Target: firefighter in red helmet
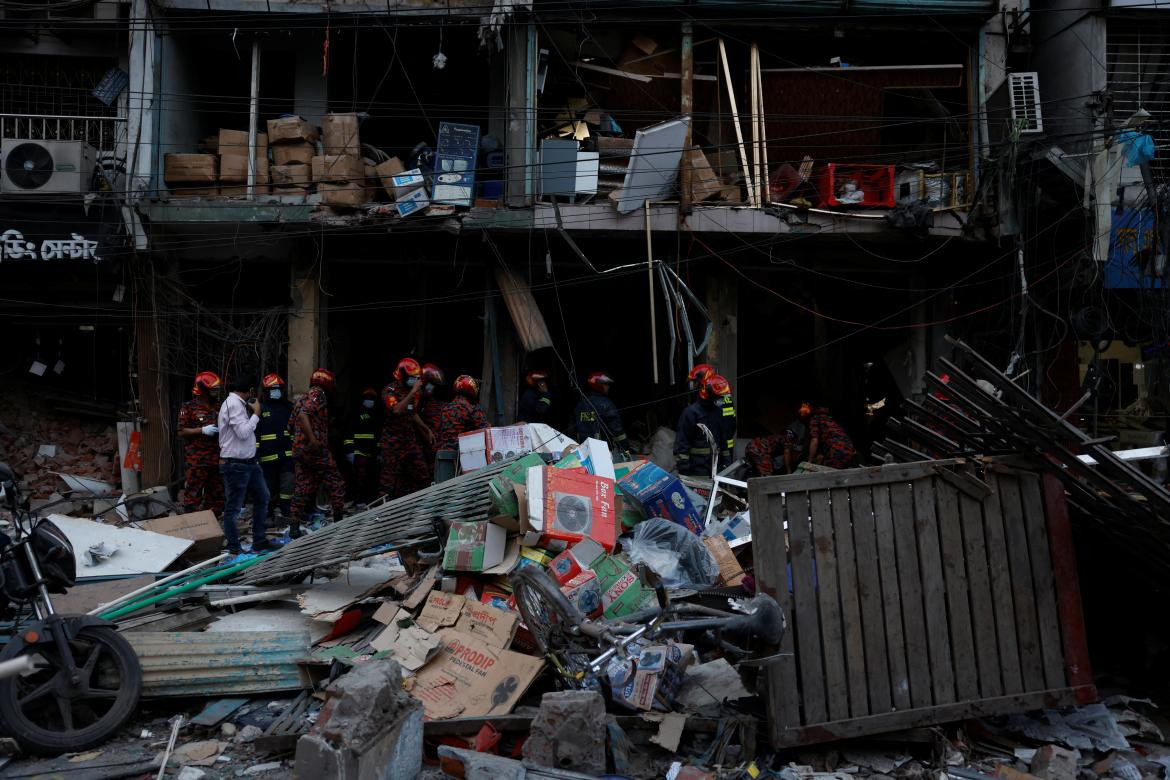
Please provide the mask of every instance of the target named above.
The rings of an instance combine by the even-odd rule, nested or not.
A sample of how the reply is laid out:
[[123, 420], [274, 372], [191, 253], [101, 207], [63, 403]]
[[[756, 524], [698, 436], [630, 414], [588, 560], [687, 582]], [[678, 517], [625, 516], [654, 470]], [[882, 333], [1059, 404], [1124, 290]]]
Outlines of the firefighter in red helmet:
[[177, 421], [177, 433], [183, 441], [185, 472], [184, 485], [180, 501], [186, 513], [207, 509], [220, 514], [224, 508], [223, 484], [219, 470], [219, 454], [217, 417], [219, 400], [223, 384], [218, 375], [209, 371], [203, 371], [196, 376], [192, 388], [192, 398], [181, 405]]
[[274, 518], [278, 509], [283, 520], [288, 521], [291, 514], [291, 500], [293, 496], [293, 465], [292, 440], [288, 425], [293, 406], [287, 395], [287, 387], [283, 378], [277, 373], [268, 373], [261, 381], [262, 389], [260, 418], [256, 431], [257, 453], [270, 496], [268, 516]]
[[326, 488], [333, 512], [334, 523], [340, 521], [343, 516], [345, 486], [329, 446], [329, 401], [336, 388], [335, 378], [331, 371], [319, 367], [311, 374], [309, 391], [298, 399], [293, 407], [289, 424], [293, 432], [294, 482], [294, 493], [291, 510], [290, 536], [295, 538], [301, 534], [315, 504], [318, 492], [322, 484]]
[[573, 419], [573, 425], [577, 438], [582, 441], [587, 438], [596, 438], [605, 440], [613, 451], [620, 452], [627, 450], [628, 442], [617, 407], [609, 397], [610, 388], [614, 381], [605, 371], [595, 371], [588, 375], [586, 381], [587, 392], [575, 408]]
[[453, 397], [442, 405], [437, 433], [435, 469], [436, 481], [443, 481], [455, 476], [455, 465], [458, 455], [458, 438], [461, 434], [488, 427], [487, 415], [478, 404], [479, 382], [467, 374], [457, 377], [452, 386]]
[[384, 419], [380, 453], [381, 457], [380, 492], [391, 498], [397, 498], [426, 487], [429, 482], [429, 475], [420, 438], [422, 424], [417, 415], [419, 401], [425, 386], [422, 376], [422, 368], [416, 359], [406, 357], [399, 361], [394, 371], [392, 380], [383, 389], [381, 395], [384, 408]]
[[[730, 464], [735, 437], [734, 415], [725, 415], [726, 400], [731, 394], [730, 384], [722, 375], [709, 374], [700, 387], [698, 400], [687, 407], [679, 417], [674, 450], [679, 474], [694, 476], [709, 476], [714, 458], [718, 468]], [[700, 428], [700, 424], [705, 425], [714, 437], [714, 449]]]
[[548, 373], [542, 370], [532, 370], [527, 373], [525, 380], [527, 386], [520, 400], [518, 408], [518, 422], [539, 423], [548, 424], [551, 418], [552, 400], [548, 383]]

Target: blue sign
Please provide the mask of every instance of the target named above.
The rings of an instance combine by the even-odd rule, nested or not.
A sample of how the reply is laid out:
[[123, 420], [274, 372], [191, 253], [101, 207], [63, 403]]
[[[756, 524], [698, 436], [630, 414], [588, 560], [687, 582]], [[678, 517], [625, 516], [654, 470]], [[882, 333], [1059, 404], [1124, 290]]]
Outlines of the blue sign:
[[1151, 207], [1135, 210], [1127, 210], [1112, 215], [1108, 258], [1105, 266], [1104, 285], [1107, 289], [1161, 288], [1167, 286], [1165, 277], [1156, 275], [1159, 269], [1166, 274], [1165, 259], [1157, 240], [1155, 213]]
[[480, 128], [476, 125], [440, 122], [436, 148], [432, 202], [469, 207], [473, 205], [475, 194], [475, 172], [478, 153]]

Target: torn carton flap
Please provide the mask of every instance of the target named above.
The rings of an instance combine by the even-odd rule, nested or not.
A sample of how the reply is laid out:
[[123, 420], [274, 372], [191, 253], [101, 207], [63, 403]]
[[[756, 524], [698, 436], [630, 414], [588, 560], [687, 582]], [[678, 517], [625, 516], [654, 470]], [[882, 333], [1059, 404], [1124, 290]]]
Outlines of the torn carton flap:
[[433, 632], [445, 627], [454, 626], [459, 620], [466, 600], [465, 596], [441, 591], [431, 591], [423, 608], [415, 622], [425, 630]]
[[451, 629], [445, 629], [440, 634], [442, 645], [438, 654], [418, 672], [410, 693], [423, 704], [425, 720], [442, 720], [458, 716], [477, 717], [509, 714], [545, 664], [542, 659], [503, 649], [496, 650], [486, 647], [482, 639]]
[[504, 649], [509, 646], [516, 631], [519, 615], [515, 612], [500, 609], [466, 599], [454, 629], [472, 637], [476, 637], [492, 648]]
[[359, 566], [351, 566], [336, 579], [320, 584], [316, 584], [296, 597], [302, 613], [310, 616], [314, 619], [327, 622], [335, 622], [351, 607], [380, 591], [390, 583], [386, 571], [374, 569], [366, 569]]
[[397, 662], [407, 671], [414, 672], [421, 668], [436, 654], [441, 642], [439, 635], [428, 632], [416, 625], [408, 625], [404, 627], [398, 625], [412, 620], [410, 613], [405, 610], [399, 609], [394, 617], [383, 631], [370, 640], [370, 647], [379, 652], [389, 651]]

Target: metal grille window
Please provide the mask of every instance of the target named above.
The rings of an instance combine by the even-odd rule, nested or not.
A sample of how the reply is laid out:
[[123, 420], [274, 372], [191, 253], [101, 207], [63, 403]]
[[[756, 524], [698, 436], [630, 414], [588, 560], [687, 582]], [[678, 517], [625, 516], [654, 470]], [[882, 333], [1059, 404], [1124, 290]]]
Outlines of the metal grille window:
[[0, 60], [0, 137], [46, 140], [74, 140], [87, 142], [100, 150], [112, 150], [115, 145], [119, 123], [117, 104], [107, 105], [92, 95], [93, 91], [110, 68], [117, 64], [115, 59], [12, 55], [1, 55]]
[[1110, 18], [1107, 26], [1106, 59], [1108, 89], [1111, 96], [1114, 122], [1120, 125], [1141, 107], [1151, 114], [1150, 120], [1143, 129], [1153, 136], [1158, 154], [1152, 164], [1159, 180], [1163, 180], [1170, 169], [1166, 158], [1170, 149], [1170, 20], [1143, 17], [1139, 19]]
[[1013, 124], [1023, 133], [1043, 133], [1043, 122], [1040, 105], [1038, 73], [1034, 72], [1009, 73], [1009, 93]]

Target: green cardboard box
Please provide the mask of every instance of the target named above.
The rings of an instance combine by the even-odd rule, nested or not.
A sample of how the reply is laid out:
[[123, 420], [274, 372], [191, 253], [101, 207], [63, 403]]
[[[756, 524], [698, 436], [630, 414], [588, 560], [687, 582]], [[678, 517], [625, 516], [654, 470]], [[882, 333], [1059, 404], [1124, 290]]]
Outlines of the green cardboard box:
[[545, 464], [541, 456], [535, 453], [529, 453], [495, 476], [489, 484], [489, 496], [494, 514], [518, 517], [519, 509], [517, 498], [513, 488], [513, 484], [525, 484], [528, 467], [541, 466]]
[[635, 573], [619, 559], [610, 555], [603, 555], [591, 564], [590, 569], [596, 573], [601, 586], [604, 617], [612, 619], [620, 618], [633, 613], [642, 608], [653, 595], [651, 591], [645, 588]]
[[443, 561], [443, 569], [449, 571], [482, 571], [502, 563], [506, 547], [507, 531], [502, 527], [488, 521], [475, 521], [473, 522], [455, 522], [451, 524]]

